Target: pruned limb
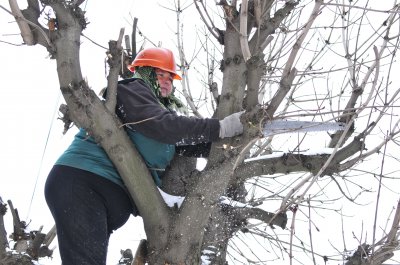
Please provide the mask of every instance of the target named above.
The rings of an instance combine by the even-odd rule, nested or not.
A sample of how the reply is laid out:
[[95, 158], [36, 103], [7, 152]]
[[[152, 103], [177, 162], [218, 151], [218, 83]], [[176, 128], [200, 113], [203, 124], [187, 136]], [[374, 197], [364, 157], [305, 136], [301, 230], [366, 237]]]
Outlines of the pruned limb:
[[243, 0], [242, 2], [240, 14], [240, 44], [244, 60], [245, 60], [246, 63], [251, 57], [251, 55], [248, 42], [247, 28], [248, 10], [248, 0]]
[[219, 98], [218, 87], [218, 83], [214, 82], [210, 82], [212, 83], [209, 83], [209, 89], [211, 93], [216, 104], [218, 104]]
[[9, 200], [7, 201], [10, 208], [11, 214], [12, 212], [14, 231], [13, 236], [14, 240], [17, 240], [19, 238], [24, 238], [25, 236], [25, 230], [26, 226], [23, 221], [22, 223], [21, 221], [18, 212], [18, 210], [14, 208], [14, 207], [11, 200]]
[[54, 239], [56, 235], [56, 227], [54, 224], [53, 226], [48, 233], [47, 233], [45, 238], [43, 244], [48, 247]]
[[132, 31], [131, 36], [132, 42], [131, 49], [132, 59], [136, 57], [137, 52], [136, 43], [136, 32], [137, 28], [138, 18], [135, 17], [133, 21]]
[[109, 44], [108, 60], [107, 61], [109, 65], [110, 69], [109, 74], [107, 78], [108, 82], [107, 91], [106, 108], [111, 112], [115, 111], [117, 99], [116, 100], [117, 90], [117, 85], [119, 73], [121, 68], [123, 73], [125, 67], [122, 60], [121, 56], [123, 52], [122, 45], [122, 41], [124, 34], [124, 30], [122, 27], [120, 30], [119, 36], [117, 41], [110, 41]]
[[118, 263], [120, 265], [124, 264], [128, 265], [132, 265], [133, 263], [133, 257], [132, 250], [128, 248], [129, 249], [121, 250], [120, 251], [121, 257]]
[[36, 260], [40, 257], [48, 256], [47, 253], [43, 256], [42, 255], [44, 254], [41, 248], [43, 242], [44, 242], [46, 235], [46, 234], [40, 232], [39, 230], [37, 233], [35, 233], [34, 237], [27, 250], [27, 253], [35, 260]]
[[132, 47], [131, 49], [131, 44], [130, 39], [128, 35], [126, 35], [124, 36], [125, 44], [125, 49], [127, 52], [129, 56], [131, 53]]
[[26, 45], [34, 45], [36, 44], [32, 32], [21, 11], [16, 0], [9, 0], [9, 4], [12, 12], [16, 20], [18, 25], [21, 32], [21, 35]]

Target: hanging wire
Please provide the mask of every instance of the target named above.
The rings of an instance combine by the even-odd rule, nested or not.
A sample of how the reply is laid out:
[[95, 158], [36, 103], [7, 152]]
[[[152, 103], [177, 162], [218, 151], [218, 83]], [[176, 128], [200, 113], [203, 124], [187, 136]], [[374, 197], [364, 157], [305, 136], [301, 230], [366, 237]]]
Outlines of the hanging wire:
[[46, 140], [41, 159], [40, 164], [36, 178], [35, 183], [30, 202], [26, 218], [25, 220], [28, 220], [32, 206], [34, 196], [35, 196], [38, 180], [41, 173], [42, 168], [44, 159], [49, 141], [50, 136], [54, 122], [56, 116], [58, 112], [58, 108], [60, 100], [61, 94], [61, 90], [58, 94], [57, 99], [55, 104], [53, 113], [48, 132]]

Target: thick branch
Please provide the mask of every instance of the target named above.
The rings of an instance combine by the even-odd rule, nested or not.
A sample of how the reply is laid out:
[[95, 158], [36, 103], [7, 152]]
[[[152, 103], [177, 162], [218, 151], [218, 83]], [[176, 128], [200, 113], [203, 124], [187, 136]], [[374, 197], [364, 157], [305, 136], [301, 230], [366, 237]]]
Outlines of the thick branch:
[[180, 209], [179, 214], [173, 224], [170, 235], [171, 242], [169, 243], [174, 247], [174, 251], [167, 250], [166, 256], [170, 261], [182, 262], [184, 261], [188, 264], [195, 264], [195, 261], [185, 259], [191, 256], [188, 252], [193, 251], [199, 253], [201, 246], [198, 238], [203, 238], [204, 230], [208, 222], [209, 217], [214, 210], [221, 194], [225, 191], [231, 175], [232, 167], [232, 159], [227, 159], [225, 162], [214, 168], [210, 168], [203, 172], [195, 189], [189, 193]]
[[77, 117], [78, 122], [91, 134], [107, 153], [109, 157], [117, 168], [135, 203], [141, 215], [145, 221], [144, 223], [147, 232], [151, 231], [158, 234], [159, 238], [155, 242], [161, 242], [161, 235], [168, 225], [168, 218], [160, 218], [160, 216], [167, 217], [168, 215], [166, 206], [154, 183], [146, 166], [141, 157], [134, 147], [124, 130], [121, 128], [121, 124], [114, 114], [108, 111], [97, 97], [93, 91], [81, 84], [83, 86], [77, 87], [62, 88], [63, 93], [71, 110], [73, 116]]
[[160, 245], [165, 244], [166, 238], [165, 232], [168, 226], [168, 210], [161, 196], [156, 188], [148, 169], [125, 132], [122, 128], [120, 122], [115, 116], [114, 110], [109, 112], [100, 100], [92, 90], [88, 88], [87, 84], [82, 81], [82, 74], [80, 69], [79, 54], [79, 41], [82, 29], [76, 20], [81, 18], [76, 18], [70, 11], [61, 5], [57, 4], [51, 4], [57, 15], [60, 27], [59, 32], [60, 37], [56, 40], [57, 50], [56, 59], [62, 93], [69, 107], [70, 115], [71, 119], [85, 129], [103, 148], [119, 172], [141, 215], [143, 217], [146, 231], [151, 236], [157, 233], [157, 239], [151, 241]]
[[264, 70], [264, 59], [263, 61], [264, 54], [262, 53], [260, 54], [254, 55], [251, 59], [247, 61], [247, 70], [248, 68], [247, 77], [247, 93], [245, 101], [245, 106], [246, 110], [251, 110], [259, 103], [258, 100], [260, 84]]
[[275, 213], [268, 212], [258, 208], [238, 207], [233, 207], [232, 211], [235, 212], [236, 215], [241, 216], [242, 220], [251, 219], [256, 219], [261, 221], [270, 225], [275, 225], [280, 227], [285, 230], [287, 222], [287, 217], [286, 213], [279, 213], [275, 218]]
[[[277, 157], [265, 159], [253, 160], [242, 164], [235, 170], [235, 181], [243, 181], [252, 177], [261, 175], [286, 174], [293, 172], [310, 172], [315, 175], [321, 168], [329, 157], [329, 155], [325, 154], [310, 155], [287, 153], [289, 154], [284, 154], [280, 157]], [[339, 172], [339, 164], [346, 159], [363, 150], [364, 146], [363, 142], [357, 138], [352, 142], [338, 151], [333, 158], [331, 163], [327, 168], [324, 173], [330, 175]]]
[[239, 180], [243, 181], [252, 177], [262, 175], [270, 175], [282, 173], [283, 174], [288, 174], [292, 172], [311, 172], [315, 175], [324, 163], [329, 156], [325, 154], [319, 155], [312, 155], [294, 154], [288, 153], [290, 154], [284, 154], [280, 157], [256, 160], [247, 162], [242, 164], [236, 169], [235, 174], [235, 182]]

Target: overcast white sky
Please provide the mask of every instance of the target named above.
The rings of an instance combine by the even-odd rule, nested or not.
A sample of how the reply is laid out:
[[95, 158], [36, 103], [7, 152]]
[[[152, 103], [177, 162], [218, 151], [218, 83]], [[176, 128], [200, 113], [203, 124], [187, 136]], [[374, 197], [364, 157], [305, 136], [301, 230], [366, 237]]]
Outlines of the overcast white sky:
[[[61, 102], [55, 62], [50, 60], [44, 48], [40, 46], [16, 46], [0, 42], [0, 74], [1, 78], [0, 119], [2, 126], [0, 141], [1, 180], [0, 195], [4, 201], [11, 200], [18, 209], [21, 219], [31, 222], [29, 228], [33, 230], [43, 225], [46, 233], [53, 225], [52, 217], [44, 200], [43, 189], [47, 175], [54, 162], [68, 145], [75, 133], [71, 130], [66, 136], [62, 135], [63, 125], [61, 121], [57, 120], [58, 108]], [[117, 39], [121, 27], [125, 27], [127, 33], [131, 31], [128, 25], [132, 17], [139, 17], [139, 29], [154, 43], [162, 42], [163, 46], [175, 50], [175, 14], [164, 9], [157, 2], [167, 6], [172, 1], [149, 1], [129, 0], [97, 1], [89, 0], [81, 6], [87, 11], [86, 16], [90, 22], [84, 34], [103, 46], [107, 48], [109, 39]], [[87, 77], [90, 86], [96, 91], [100, 91], [106, 84], [104, 69], [105, 50], [99, 47], [82, 37], [81, 60], [83, 75]], [[115, 233], [111, 238], [108, 264], [116, 264], [120, 256], [119, 249], [128, 248], [135, 250], [138, 241], [145, 237], [140, 218], [131, 218], [126, 226]], [[0, 9], [0, 41], [21, 44], [20, 36], [11, 36], [7, 34], [18, 34], [18, 30], [10, 15]], [[57, 249], [53, 260], [42, 260], [40, 264], [60, 264]], [[188, 34], [195, 32], [195, 28], [186, 19], [184, 31]], [[11, 233], [11, 217], [8, 213], [5, 220], [8, 225], [8, 233]], [[26, 1], [19, 1], [22, 8]], [[196, 14], [192, 5], [191, 10]], [[185, 12], [182, 16], [189, 16]]]

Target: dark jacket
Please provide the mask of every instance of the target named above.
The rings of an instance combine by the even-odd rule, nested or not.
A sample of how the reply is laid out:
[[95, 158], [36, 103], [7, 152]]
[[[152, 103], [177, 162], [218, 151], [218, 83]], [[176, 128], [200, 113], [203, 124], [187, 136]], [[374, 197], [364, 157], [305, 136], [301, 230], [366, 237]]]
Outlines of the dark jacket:
[[[142, 79], [130, 79], [119, 82], [117, 90], [117, 108], [116, 113], [125, 125], [128, 135], [145, 161], [157, 185], [160, 185], [160, 173], [168, 166], [176, 151], [188, 155], [207, 155], [209, 142], [219, 139], [219, 119], [202, 119], [180, 116], [162, 105], [152, 91]], [[114, 166], [103, 149], [91, 137], [87, 137], [86, 133], [82, 128], [70, 146], [57, 161], [56, 164], [69, 166], [85, 170], [96, 174], [123, 186], [122, 180]]]
[[174, 145], [177, 143], [194, 144], [214, 141], [219, 138], [219, 121], [216, 119], [201, 119], [183, 116], [179, 116], [174, 112], [162, 106], [152, 91], [148, 87], [142, 79], [130, 79], [120, 83], [118, 87], [117, 100], [118, 104], [117, 113], [123, 123], [136, 123], [129, 126], [133, 129], [146, 136], [162, 143], [166, 143]]

